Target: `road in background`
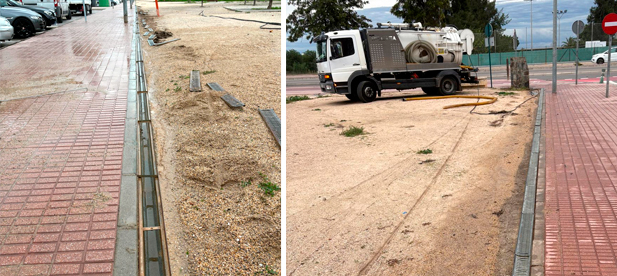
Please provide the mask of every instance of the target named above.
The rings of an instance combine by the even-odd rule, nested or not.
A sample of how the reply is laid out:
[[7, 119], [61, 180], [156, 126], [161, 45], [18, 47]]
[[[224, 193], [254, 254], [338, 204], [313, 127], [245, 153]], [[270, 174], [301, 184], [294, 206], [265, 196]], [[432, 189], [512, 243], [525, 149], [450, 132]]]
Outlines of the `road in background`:
[[[306, 74], [304, 75], [291, 75], [286, 78], [286, 95], [304, 95], [317, 94], [321, 92], [319, 86], [319, 81], [316, 75], [312, 74]], [[585, 61], [581, 61], [583, 65], [579, 66], [579, 82], [598, 82], [602, 73], [602, 69], [606, 68], [606, 64], [600, 65]], [[544, 80], [548, 81], [552, 80], [552, 68], [551, 64], [535, 64], [529, 65], [530, 75], [530, 79]], [[570, 62], [558, 63], [558, 71], [557, 79], [565, 81], [574, 81], [575, 75], [575, 68], [574, 63]], [[493, 79], [507, 79], [506, 65], [493, 66]], [[478, 78], [489, 78], [489, 66], [479, 66]], [[617, 81], [617, 75], [610, 80]]]

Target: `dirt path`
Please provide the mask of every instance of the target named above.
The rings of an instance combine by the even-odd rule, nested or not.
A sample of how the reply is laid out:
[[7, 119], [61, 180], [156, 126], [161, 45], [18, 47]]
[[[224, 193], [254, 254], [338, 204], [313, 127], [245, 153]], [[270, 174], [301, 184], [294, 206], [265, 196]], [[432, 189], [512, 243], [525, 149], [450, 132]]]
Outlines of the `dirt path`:
[[[157, 47], [148, 46], [144, 36], [143, 44], [149, 92], [155, 96], [151, 98], [163, 195], [163, 200], [172, 271], [175, 275], [235, 275], [276, 274], [280, 272], [281, 207], [280, 192], [275, 189], [281, 184], [280, 150], [258, 112], [258, 108], [273, 108], [280, 117], [280, 30], [260, 29], [260, 23], [217, 18], [210, 15], [274, 22], [280, 22], [280, 13], [238, 13], [224, 9], [231, 3], [188, 4], [184, 2], [160, 3], [161, 17], [157, 18], [153, 1], [138, 1], [139, 10], [147, 11], [148, 15], [141, 15], [158, 34], [167, 36], [160, 41], [178, 38], [182, 40]], [[188, 91], [190, 70], [200, 70], [203, 92], [195, 93]], [[230, 109], [219, 97], [228, 92], [247, 105], [242, 109]], [[217, 82], [226, 92], [215, 92], [205, 85], [209, 82]]]
[[[418, 92], [404, 93], [386, 93], [381, 100], [368, 104], [350, 103], [345, 97], [335, 96], [287, 104], [287, 275], [501, 275], [510, 273], [522, 198], [518, 196], [523, 187], [527, 161], [526, 152], [532, 137], [531, 126], [536, 105], [534, 100], [527, 102], [512, 115], [478, 115], [469, 113], [471, 107], [442, 110], [445, 105], [470, 101], [457, 99], [403, 102], [400, 95], [422, 95]], [[476, 108], [477, 112], [509, 110], [530, 97], [528, 92], [519, 92], [514, 95], [500, 96], [495, 104]], [[350, 126], [363, 127], [368, 134], [355, 137], [346, 137], [339, 134]], [[496, 96], [496, 90], [484, 89], [479, 94]], [[418, 150], [432, 150], [431, 154], [417, 154]], [[475, 90], [463, 94], [477, 94]]]

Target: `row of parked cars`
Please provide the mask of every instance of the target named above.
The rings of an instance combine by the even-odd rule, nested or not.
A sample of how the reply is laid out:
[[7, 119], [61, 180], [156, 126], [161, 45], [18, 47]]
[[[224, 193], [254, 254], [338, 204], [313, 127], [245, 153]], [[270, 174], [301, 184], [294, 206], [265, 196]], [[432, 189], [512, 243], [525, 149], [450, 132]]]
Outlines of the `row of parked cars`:
[[63, 22], [63, 16], [67, 20], [71, 19], [73, 13], [92, 13], [91, 0], [85, 0], [83, 3], [82, 0], [0, 0], [0, 42], [16, 38], [26, 38], [31, 36], [38, 32], [43, 31], [49, 27]]

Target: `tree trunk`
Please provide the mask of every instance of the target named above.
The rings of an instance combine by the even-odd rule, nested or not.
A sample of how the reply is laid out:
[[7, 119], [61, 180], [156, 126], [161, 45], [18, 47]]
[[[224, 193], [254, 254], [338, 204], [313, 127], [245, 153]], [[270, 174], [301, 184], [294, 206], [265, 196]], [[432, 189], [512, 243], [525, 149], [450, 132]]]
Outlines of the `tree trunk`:
[[268, 5], [267, 9], [272, 9], [272, 6], [273, 0], [270, 0]]
[[253, 6], [257, 5], [256, 4], [256, 0], [254, 0]]
[[510, 60], [511, 85], [511, 88], [529, 88], [529, 70], [527, 65], [526, 58], [522, 57], [512, 57]]

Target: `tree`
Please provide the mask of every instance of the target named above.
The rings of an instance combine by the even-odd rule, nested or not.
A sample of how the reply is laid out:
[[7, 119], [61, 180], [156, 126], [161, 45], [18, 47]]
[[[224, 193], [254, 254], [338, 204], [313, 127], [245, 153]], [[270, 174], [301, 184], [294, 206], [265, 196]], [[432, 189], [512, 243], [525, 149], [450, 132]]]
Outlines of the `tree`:
[[269, 3], [267, 9], [272, 9], [272, 6], [273, 0], [269, 0]]
[[[617, 0], [595, 0], [594, 5], [590, 9], [590, 13], [587, 18], [587, 23], [583, 31], [579, 37], [584, 41], [599, 40], [608, 40], [608, 36], [602, 30], [601, 22], [606, 15], [615, 11], [615, 7], [617, 6]], [[591, 29], [593, 25], [593, 38], [592, 33]], [[595, 24], [590, 24], [593, 22]]]
[[291, 71], [291, 68], [292, 70], [294, 64], [297, 64], [302, 63], [302, 54], [297, 51], [293, 49], [286, 51], [286, 65], [287, 71]]
[[[569, 37], [562, 43], [562, 47], [565, 48], [576, 48], [576, 37]], [[580, 43], [584, 41], [580, 40], [579, 41], [579, 47], [583, 47], [584, 45], [584, 43]]]
[[500, 10], [495, 7], [495, 1], [485, 0], [436, 0], [432, 1], [418, 0], [397, 0], [397, 3], [391, 8], [391, 13], [397, 17], [403, 19], [404, 23], [421, 22], [423, 26], [438, 27], [443, 27], [447, 25], [453, 25], [461, 29], [468, 28], [475, 32], [483, 32], [485, 25], [489, 23], [493, 26], [494, 31], [502, 31], [504, 26], [510, 22], [509, 17]]
[[317, 71], [316, 58], [316, 51], [310, 50], [306, 50], [302, 55], [302, 63], [306, 65], [307, 70], [311, 72], [315, 72]]
[[450, 8], [446, 9], [447, 23], [461, 29], [471, 29], [474, 33], [479, 32], [483, 33], [486, 24], [490, 23], [492, 25], [494, 32], [502, 33], [503, 27], [511, 21], [508, 15], [503, 13], [503, 9], [498, 10], [495, 6], [495, 1], [485, 0], [452, 0]]
[[445, 12], [449, 7], [449, 0], [434, 0], [430, 1], [420, 0], [397, 0], [397, 3], [391, 8], [390, 12], [397, 17], [403, 19], [404, 23], [420, 22], [425, 26], [441, 26], [443, 21], [445, 18]]
[[353, 9], [361, 9], [369, 1], [361, 0], [340, 0], [336, 1], [328, 0], [288, 0], [288, 5], [295, 5], [296, 9], [286, 18], [286, 27], [289, 33], [287, 41], [294, 42], [304, 37], [309, 41], [314, 37], [322, 33], [337, 30], [346, 30], [371, 27], [370, 20], [365, 16], [359, 14]]

